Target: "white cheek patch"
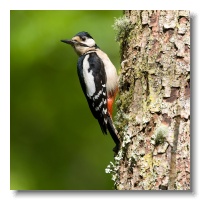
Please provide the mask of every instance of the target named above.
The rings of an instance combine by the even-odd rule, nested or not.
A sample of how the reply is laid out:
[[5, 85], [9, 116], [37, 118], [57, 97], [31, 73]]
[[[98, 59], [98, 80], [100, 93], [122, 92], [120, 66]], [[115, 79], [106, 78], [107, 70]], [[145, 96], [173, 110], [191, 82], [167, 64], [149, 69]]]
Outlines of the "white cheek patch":
[[89, 62], [88, 61], [89, 55], [86, 55], [83, 62], [83, 76], [85, 81], [86, 87], [87, 96], [90, 98], [91, 97], [92, 97], [96, 90], [95, 84], [94, 82], [94, 78], [92, 74], [92, 70], [89, 71], [88, 69], [90, 68]]
[[95, 41], [91, 38], [87, 38], [85, 42], [81, 42], [83, 43], [90, 47], [94, 46], [95, 45]]

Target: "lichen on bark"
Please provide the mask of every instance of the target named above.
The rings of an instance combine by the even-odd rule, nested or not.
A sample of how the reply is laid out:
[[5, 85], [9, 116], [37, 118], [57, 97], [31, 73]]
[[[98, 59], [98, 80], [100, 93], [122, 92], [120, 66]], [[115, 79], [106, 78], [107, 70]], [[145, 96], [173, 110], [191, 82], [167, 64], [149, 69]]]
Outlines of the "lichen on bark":
[[190, 20], [189, 11], [160, 11], [124, 11], [125, 18], [129, 24], [120, 40], [121, 56], [122, 66], [120, 70], [119, 89], [119, 97], [116, 103], [117, 107], [117, 113], [115, 119], [115, 124], [122, 140], [121, 149], [114, 159], [114, 163], [111, 163], [107, 168], [107, 172], [111, 173], [117, 190], [190, 190]]

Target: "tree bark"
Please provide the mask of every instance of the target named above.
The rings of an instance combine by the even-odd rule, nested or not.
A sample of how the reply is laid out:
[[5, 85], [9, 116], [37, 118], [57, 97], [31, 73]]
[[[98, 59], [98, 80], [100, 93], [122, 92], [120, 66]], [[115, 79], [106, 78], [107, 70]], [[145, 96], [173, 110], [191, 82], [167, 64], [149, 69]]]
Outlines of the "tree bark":
[[121, 55], [122, 65], [120, 73], [119, 86], [119, 97], [116, 103], [117, 107], [116, 123], [115, 124], [122, 141], [122, 146], [120, 152], [115, 157], [114, 162], [107, 167], [107, 172], [111, 173], [117, 190], [190, 190], [190, 24], [189, 11], [124, 11], [126, 18], [120, 19], [129, 23], [126, 29], [118, 24], [118, 39], [121, 45]]

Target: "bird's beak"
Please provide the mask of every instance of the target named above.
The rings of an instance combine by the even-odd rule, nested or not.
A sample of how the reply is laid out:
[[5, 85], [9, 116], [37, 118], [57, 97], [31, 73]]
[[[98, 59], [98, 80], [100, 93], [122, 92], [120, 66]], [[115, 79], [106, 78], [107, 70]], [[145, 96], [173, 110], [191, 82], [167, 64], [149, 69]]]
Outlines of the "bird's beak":
[[61, 40], [61, 42], [63, 42], [67, 44], [74, 45], [74, 41], [70, 40], [68, 40], [64, 39], [66, 40]]

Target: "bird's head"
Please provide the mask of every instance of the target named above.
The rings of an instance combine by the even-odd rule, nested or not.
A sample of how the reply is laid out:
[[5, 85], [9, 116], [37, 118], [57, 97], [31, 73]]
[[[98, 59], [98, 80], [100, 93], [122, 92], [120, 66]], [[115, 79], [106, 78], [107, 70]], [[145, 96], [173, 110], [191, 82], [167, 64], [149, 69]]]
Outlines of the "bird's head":
[[91, 35], [89, 33], [85, 32], [81, 32], [77, 33], [71, 40], [61, 40], [61, 42], [63, 42], [67, 44], [69, 44], [74, 48], [76, 52], [79, 56], [82, 55], [88, 51], [91, 50], [98, 48], [98, 47], [95, 42]]

